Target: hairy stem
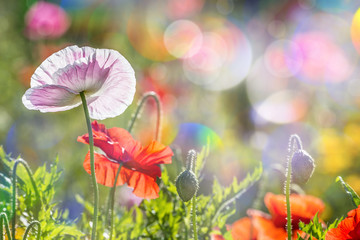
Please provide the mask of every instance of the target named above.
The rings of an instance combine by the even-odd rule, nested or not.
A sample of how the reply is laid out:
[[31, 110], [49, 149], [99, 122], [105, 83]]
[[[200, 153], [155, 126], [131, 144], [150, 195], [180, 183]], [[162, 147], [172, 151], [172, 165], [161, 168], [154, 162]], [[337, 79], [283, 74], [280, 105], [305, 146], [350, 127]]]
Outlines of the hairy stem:
[[32, 172], [26, 161], [22, 159], [16, 159], [13, 168], [13, 183], [12, 181], [13, 186], [12, 191], [13, 189], [12, 200], [12, 211], [13, 215], [12, 220], [12, 238], [15, 239], [16, 229], [16, 208], [17, 190], [16, 186], [17, 178], [17, 168], [19, 164], [22, 164], [25, 168], [29, 177], [35, 193], [36, 199], [36, 203], [37, 209], [41, 201], [41, 200], [39, 192], [34, 179], [33, 176]]
[[290, 194], [291, 177], [292, 173], [292, 165], [291, 163], [293, 155], [296, 150], [301, 150], [302, 148], [301, 140], [300, 140], [299, 136], [295, 134], [296, 135], [291, 135], [289, 140], [288, 153], [287, 165], [286, 176], [285, 191], [286, 199], [287, 219], [287, 230], [288, 240], [292, 240], [292, 226], [291, 222], [292, 220], [291, 215]]
[[38, 229], [37, 234], [36, 240], [40, 240], [41, 234], [41, 225], [39, 221], [34, 221], [30, 223], [28, 227], [27, 227], [23, 236], [23, 240], [26, 240], [29, 233], [31, 229], [35, 227], [36, 225]]
[[192, 199], [192, 216], [193, 230], [194, 240], [198, 240], [197, 230], [196, 217], [196, 193], [195, 193]]
[[92, 184], [94, 189], [94, 205], [93, 218], [93, 222], [91, 240], [96, 240], [96, 236], [98, 213], [98, 204], [99, 200], [98, 185], [96, 179], [95, 171], [94, 152], [94, 144], [93, 135], [90, 118], [86, 100], [84, 92], [80, 92], [80, 96], [81, 98], [86, 120], [89, 138], [90, 155], [91, 175]]

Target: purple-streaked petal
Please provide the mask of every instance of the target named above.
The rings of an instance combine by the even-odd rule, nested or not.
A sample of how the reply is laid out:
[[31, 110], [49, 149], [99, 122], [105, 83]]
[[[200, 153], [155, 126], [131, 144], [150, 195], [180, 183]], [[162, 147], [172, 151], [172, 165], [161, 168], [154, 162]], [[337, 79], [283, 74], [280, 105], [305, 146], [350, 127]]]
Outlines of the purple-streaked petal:
[[56, 85], [66, 86], [67, 87], [78, 93], [83, 91], [87, 93], [94, 93], [100, 89], [107, 78], [108, 77], [109, 69], [101, 69], [96, 61], [90, 62], [90, 63], [85, 59], [78, 59], [74, 64], [66, 66], [66, 67], [58, 70], [54, 75], [54, 81]]
[[28, 109], [33, 110], [38, 110], [42, 112], [53, 112], [69, 110], [78, 106], [81, 104], [81, 99], [78, 93], [75, 92], [68, 88], [62, 86], [56, 85], [45, 85], [42, 86], [31, 88], [26, 91], [22, 98], [23, 103]]
[[31, 87], [41, 86], [47, 84], [54, 84], [53, 74], [59, 70], [68, 66], [69, 65], [74, 64], [74, 62], [82, 58], [85, 59], [94, 54], [95, 49], [88, 47], [84, 47], [80, 48], [76, 46], [70, 46], [63, 49], [53, 54], [49, 57], [38, 67], [34, 73], [31, 78]]

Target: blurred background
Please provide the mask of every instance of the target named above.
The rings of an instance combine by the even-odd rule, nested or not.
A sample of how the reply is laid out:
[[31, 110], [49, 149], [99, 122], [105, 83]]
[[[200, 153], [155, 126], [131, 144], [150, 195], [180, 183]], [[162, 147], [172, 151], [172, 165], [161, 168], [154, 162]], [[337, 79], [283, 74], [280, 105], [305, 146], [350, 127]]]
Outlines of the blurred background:
[[[207, 159], [201, 191], [206, 194], [214, 176], [225, 186], [231, 183], [235, 175], [240, 180], [262, 161], [268, 177], [238, 203], [240, 217], [251, 205], [258, 189], [279, 193], [283, 191], [283, 170], [286, 160], [289, 135], [296, 133], [302, 139], [304, 147], [315, 159], [316, 167], [314, 175], [303, 188], [306, 193], [322, 198], [327, 205], [323, 217], [326, 221], [343, 215], [353, 206], [335, 179], [339, 174], [360, 194], [360, 68], [359, 64], [360, 40], [360, 2], [347, 0], [166, 0], [80, 0], [46, 1], [55, 5], [56, 9], [34, 9], [38, 1], [30, 0], [9, 1], [1, 0], [0, 15], [0, 144], [14, 157], [21, 155], [34, 168], [47, 162], [51, 163], [58, 155], [64, 175], [58, 189], [58, 200], [63, 202], [63, 206], [70, 209], [70, 217], [76, 218], [82, 210], [74, 195], [90, 196], [89, 178], [82, 165], [88, 146], [77, 142], [77, 136], [86, 133], [84, 114], [80, 107], [64, 112], [46, 114], [26, 109], [21, 100], [23, 94], [30, 86], [30, 79], [37, 66], [51, 54], [69, 45], [116, 49], [131, 63], [136, 72], [137, 90], [133, 104], [119, 117], [102, 121], [106, 126], [127, 128], [137, 102], [146, 91], [158, 92], [163, 104], [163, 121], [162, 142], [172, 147], [177, 155], [169, 169], [173, 179], [180, 172], [187, 151], [193, 148], [199, 151], [209, 142], [210, 153]], [[145, 144], [154, 135], [156, 118], [155, 104], [148, 103], [133, 131], [134, 137]]]

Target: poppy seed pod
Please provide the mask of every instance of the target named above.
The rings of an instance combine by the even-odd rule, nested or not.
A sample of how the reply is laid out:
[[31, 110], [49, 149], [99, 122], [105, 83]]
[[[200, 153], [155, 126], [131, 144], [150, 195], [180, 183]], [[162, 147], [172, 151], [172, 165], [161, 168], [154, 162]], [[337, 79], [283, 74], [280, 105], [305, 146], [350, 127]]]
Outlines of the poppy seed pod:
[[293, 171], [292, 178], [293, 182], [297, 184], [305, 184], [313, 174], [315, 167], [314, 161], [312, 158], [306, 151], [302, 150], [298, 150], [293, 154], [291, 165], [292, 163], [292, 173]]
[[180, 197], [184, 202], [188, 202], [196, 193], [199, 187], [198, 181], [194, 173], [190, 170], [187, 169], [181, 173], [177, 178], [176, 181], [176, 185], [177, 191]]

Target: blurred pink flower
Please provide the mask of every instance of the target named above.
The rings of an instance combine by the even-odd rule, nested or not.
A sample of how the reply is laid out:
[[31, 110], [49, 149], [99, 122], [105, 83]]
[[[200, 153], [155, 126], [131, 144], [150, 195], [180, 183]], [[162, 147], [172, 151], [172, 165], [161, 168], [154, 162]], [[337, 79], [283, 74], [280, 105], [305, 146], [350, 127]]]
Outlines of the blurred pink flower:
[[29, 110], [38, 110], [42, 112], [53, 112], [69, 110], [78, 106], [82, 103], [80, 93], [84, 91], [91, 118], [100, 120], [119, 115], [131, 104], [135, 93], [135, 86], [136, 82], [133, 68], [125, 58], [118, 52], [114, 50], [104, 49], [96, 49], [89, 47], [70, 46], [48, 57], [36, 70], [31, 78], [31, 88], [26, 91], [22, 98], [23, 103]]
[[70, 25], [70, 21], [66, 13], [62, 8], [57, 5], [50, 3], [41, 1], [36, 3], [30, 8], [25, 17], [25, 21], [26, 25], [25, 33], [28, 38], [34, 40], [47, 38], [48, 39], [58, 38], [64, 34]]

